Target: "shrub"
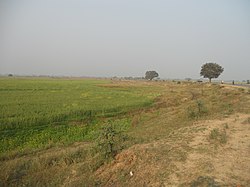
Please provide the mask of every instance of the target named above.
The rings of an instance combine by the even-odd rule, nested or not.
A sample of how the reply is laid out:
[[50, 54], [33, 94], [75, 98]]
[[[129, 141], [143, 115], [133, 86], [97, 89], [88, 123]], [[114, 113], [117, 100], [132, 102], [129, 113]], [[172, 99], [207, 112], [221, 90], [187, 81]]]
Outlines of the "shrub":
[[97, 147], [100, 152], [100, 153], [104, 158], [105, 159], [110, 160], [108, 159], [113, 159], [119, 151], [121, 151], [124, 147], [124, 142], [126, 141], [127, 137], [122, 130], [118, 129], [113, 123], [109, 121], [108, 123], [104, 125], [104, 126], [101, 130], [98, 138], [97, 139]]
[[193, 118], [198, 118], [207, 113], [207, 108], [205, 106], [204, 102], [201, 100], [196, 100], [196, 104], [195, 107], [188, 107], [187, 110], [188, 110], [188, 114], [189, 118], [195, 119]]

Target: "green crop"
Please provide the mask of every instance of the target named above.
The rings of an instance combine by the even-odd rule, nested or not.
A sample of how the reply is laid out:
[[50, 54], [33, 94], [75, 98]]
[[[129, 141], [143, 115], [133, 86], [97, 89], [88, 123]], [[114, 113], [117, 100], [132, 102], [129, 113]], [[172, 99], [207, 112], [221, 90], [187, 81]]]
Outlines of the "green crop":
[[157, 96], [157, 91], [148, 86], [131, 87], [129, 86], [105, 86], [110, 84], [109, 80], [70, 79], [41, 78], [0, 78], [0, 153], [13, 150], [22, 150], [32, 148], [37, 148], [49, 146], [58, 143], [69, 143], [82, 140], [91, 139], [91, 133], [95, 130], [102, 119], [119, 115], [138, 108], [149, 106], [153, 103], [153, 99]]

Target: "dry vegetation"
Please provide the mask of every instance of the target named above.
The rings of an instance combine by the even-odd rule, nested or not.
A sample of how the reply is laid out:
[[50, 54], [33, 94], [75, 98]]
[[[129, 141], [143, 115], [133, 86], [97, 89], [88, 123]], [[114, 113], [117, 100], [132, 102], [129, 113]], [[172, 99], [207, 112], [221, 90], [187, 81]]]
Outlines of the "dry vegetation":
[[29, 152], [10, 157], [1, 157], [0, 168], [0, 186], [108, 186], [248, 186], [250, 182], [250, 106], [250, 95], [247, 89], [242, 89], [226, 86], [185, 82], [178, 84], [174, 82], [119, 82], [103, 85], [104, 87], [126, 89], [140, 85], [155, 87], [161, 91], [161, 95], [155, 98], [153, 107], [133, 111], [123, 116], [111, 118], [115, 121], [122, 118], [130, 119], [130, 128], [125, 132], [129, 137], [123, 150], [118, 153], [112, 161], [104, 161], [100, 153], [96, 151], [94, 142], [78, 142], [65, 146], [55, 146], [51, 148]]

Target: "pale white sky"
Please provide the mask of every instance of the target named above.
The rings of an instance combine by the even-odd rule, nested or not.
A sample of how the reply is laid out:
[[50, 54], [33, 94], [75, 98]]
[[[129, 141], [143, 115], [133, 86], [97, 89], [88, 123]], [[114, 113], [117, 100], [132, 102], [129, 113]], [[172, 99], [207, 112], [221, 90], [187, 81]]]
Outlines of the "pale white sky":
[[0, 0], [0, 75], [9, 73], [31, 75], [61, 75], [84, 76], [143, 76], [147, 70], [156, 70], [162, 78], [199, 78], [200, 68], [203, 63], [213, 61], [223, 66], [225, 70], [220, 79], [234, 79], [243, 80], [250, 79], [250, 0], [244, 0], [132, 0], [14, 0]]

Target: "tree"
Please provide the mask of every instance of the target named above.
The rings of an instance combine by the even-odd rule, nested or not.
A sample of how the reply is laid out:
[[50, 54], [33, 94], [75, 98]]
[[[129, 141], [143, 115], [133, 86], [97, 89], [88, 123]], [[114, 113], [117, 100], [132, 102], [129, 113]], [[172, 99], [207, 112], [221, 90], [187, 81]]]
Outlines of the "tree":
[[214, 78], [218, 78], [220, 74], [224, 71], [224, 68], [223, 68], [219, 65], [215, 63], [207, 63], [203, 65], [202, 64], [200, 75], [204, 77], [204, 78], [208, 78], [209, 80], [210, 83], [211, 81], [211, 79]]
[[155, 71], [147, 71], [145, 74], [145, 79], [149, 80], [153, 80], [152, 79], [159, 76], [159, 74]]

